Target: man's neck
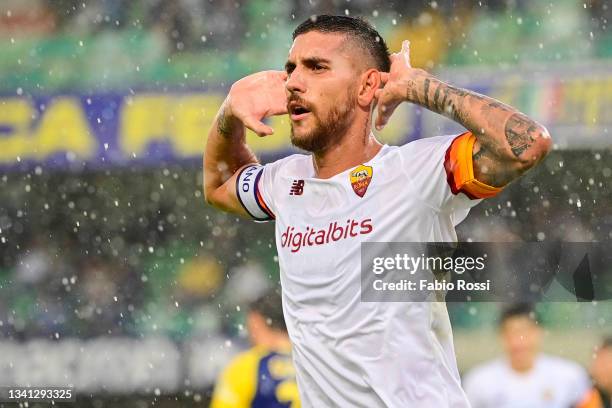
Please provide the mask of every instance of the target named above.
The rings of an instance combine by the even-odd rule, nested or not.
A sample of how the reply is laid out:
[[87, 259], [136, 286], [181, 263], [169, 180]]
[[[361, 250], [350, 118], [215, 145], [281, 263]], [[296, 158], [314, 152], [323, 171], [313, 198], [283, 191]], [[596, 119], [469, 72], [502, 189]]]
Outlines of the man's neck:
[[287, 334], [279, 332], [274, 332], [272, 333], [268, 333], [260, 338], [254, 343], [259, 347], [263, 347], [269, 350], [286, 353], [291, 351], [291, 344]]
[[526, 361], [514, 361], [510, 358], [509, 363], [513, 371], [519, 374], [526, 374], [532, 371], [536, 363], [537, 356], [536, 358]]
[[322, 152], [312, 154], [315, 172], [317, 178], [325, 179], [329, 178], [346, 170], [368, 161], [375, 157], [381, 149], [382, 145], [368, 129], [363, 129], [360, 133], [356, 131], [353, 135], [350, 130], [341, 141]]

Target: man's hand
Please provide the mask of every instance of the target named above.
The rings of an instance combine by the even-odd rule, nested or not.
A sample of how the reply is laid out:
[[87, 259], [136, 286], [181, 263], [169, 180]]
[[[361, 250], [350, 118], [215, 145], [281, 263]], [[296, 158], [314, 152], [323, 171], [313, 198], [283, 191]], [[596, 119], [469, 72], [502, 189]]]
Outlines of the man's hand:
[[225, 135], [230, 127], [229, 121], [233, 118], [239, 120], [242, 124], [256, 133], [260, 136], [273, 135], [273, 129], [262, 122], [264, 118], [275, 115], [287, 114], [287, 103], [285, 87], [287, 76], [286, 71], [263, 71], [245, 77], [233, 84], [225, 101], [222, 111], [222, 116], [219, 121], [219, 132]]
[[284, 71], [264, 71], [247, 76], [233, 84], [229, 93], [219, 111], [211, 128], [207, 139], [204, 157], [204, 178], [203, 183], [205, 199], [208, 203], [226, 211], [247, 215], [246, 211], [236, 195], [236, 180], [240, 170], [247, 165], [258, 162], [257, 158], [246, 143], [246, 134], [245, 127], [251, 129], [260, 136], [265, 136], [273, 133], [273, 129], [261, 122], [266, 117], [288, 113], [285, 86], [287, 75]]
[[470, 131], [476, 138], [473, 149], [473, 160], [474, 174], [479, 181], [497, 187], [505, 185], [541, 161], [551, 148], [552, 142], [546, 128], [514, 108], [494, 99], [469, 90], [455, 87], [439, 80], [424, 70], [412, 68], [410, 64], [409, 47], [408, 41], [404, 41], [400, 52], [391, 55], [391, 67], [389, 73], [380, 73], [384, 87], [375, 93], [378, 106], [378, 116], [375, 124], [377, 129], [384, 127], [392, 113], [401, 102], [410, 102], [421, 106], [457, 122]]
[[412, 68], [410, 64], [410, 44], [408, 40], [403, 41], [401, 52], [390, 54], [391, 65], [389, 73], [381, 72], [381, 78], [384, 88], [377, 90], [375, 95], [378, 107], [378, 112], [375, 124], [377, 130], [381, 130], [387, 123], [390, 117], [399, 104], [408, 100], [408, 96], [416, 87], [416, 81], [430, 75], [425, 71], [420, 69]]

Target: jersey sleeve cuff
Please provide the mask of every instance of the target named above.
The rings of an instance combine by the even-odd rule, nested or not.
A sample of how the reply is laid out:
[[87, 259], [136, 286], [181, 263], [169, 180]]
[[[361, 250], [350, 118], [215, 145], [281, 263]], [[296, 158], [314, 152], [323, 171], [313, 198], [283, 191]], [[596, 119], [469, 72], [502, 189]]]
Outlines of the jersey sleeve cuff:
[[264, 166], [253, 164], [242, 169], [237, 178], [236, 185], [236, 194], [242, 206], [251, 217], [257, 221], [266, 221], [274, 219], [274, 215], [265, 202], [260, 191], [260, 180], [264, 170]]
[[474, 175], [473, 162], [472, 158], [473, 154], [473, 147], [476, 140], [475, 136], [470, 132], [465, 132], [454, 139], [451, 143], [446, 152], [444, 165], [447, 176], [447, 181], [453, 194], [457, 194], [462, 192], [471, 199], [480, 199], [493, 197], [500, 192], [502, 188], [490, 186], [476, 179]]

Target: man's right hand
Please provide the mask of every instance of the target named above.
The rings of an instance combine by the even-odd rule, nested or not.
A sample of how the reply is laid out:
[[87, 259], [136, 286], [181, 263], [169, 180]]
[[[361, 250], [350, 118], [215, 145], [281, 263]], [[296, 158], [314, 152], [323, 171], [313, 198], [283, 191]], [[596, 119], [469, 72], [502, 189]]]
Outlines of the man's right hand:
[[243, 78], [233, 84], [224, 103], [225, 109], [225, 117], [237, 119], [260, 136], [265, 136], [273, 134], [273, 129], [262, 122], [264, 118], [275, 115], [287, 114], [287, 100], [285, 84], [288, 74], [284, 71], [262, 71]]
[[274, 130], [261, 121], [268, 116], [287, 114], [287, 98], [285, 86], [287, 75], [284, 71], [264, 71], [247, 76], [234, 83], [209, 132], [204, 157], [204, 181], [203, 185], [205, 198], [208, 203], [223, 210], [239, 214], [248, 215], [236, 194], [236, 183], [241, 169], [250, 164], [258, 162], [257, 158], [248, 146], [245, 139], [245, 127], [252, 130], [260, 136], [272, 135]]

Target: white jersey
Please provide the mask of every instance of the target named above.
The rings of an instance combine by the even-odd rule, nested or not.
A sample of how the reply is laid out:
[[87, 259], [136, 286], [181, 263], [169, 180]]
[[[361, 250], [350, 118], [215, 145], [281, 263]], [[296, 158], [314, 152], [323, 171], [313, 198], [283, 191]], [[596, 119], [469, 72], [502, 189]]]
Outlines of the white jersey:
[[538, 357], [533, 368], [528, 373], [517, 373], [510, 366], [507, 360], [501, 359], [490, 362], [476, 368], [465, 377], [465, 389], [473, 408], [564, 408], [577, 407], [582, 400], [587, 396], [591, 387], [587, 373], [581, 366], [573, 362], [557, 357], [543, 355]]
[[245, 208], [257, 219], [276, 218], [276, 242], [280, 267], [284, 314], [292, 344], [300, 395], [303, 407], [417, 407], [421, 408], [468, 407], [468, 401], [461, 387], [453, 346], [451, 327], [444, 303], [360, 302], [360, 243], [368, 242], [456, 242], [455, 227], [479, 200], [473, 198], [491, 196], [499, 190], [473, 180], [472, 155], [474, 136], [466, 133], [458, 137], [434, 137], [412, 142], [400, 147], [384, 146], [371, 161], [326, 179], [316, 178], [311, 155], [293, 155], [267, 165], [248, 167], [238, 178], [237, 191]]

